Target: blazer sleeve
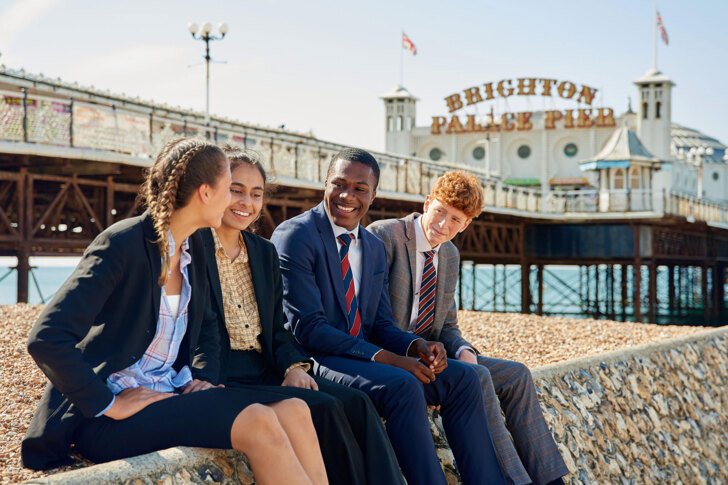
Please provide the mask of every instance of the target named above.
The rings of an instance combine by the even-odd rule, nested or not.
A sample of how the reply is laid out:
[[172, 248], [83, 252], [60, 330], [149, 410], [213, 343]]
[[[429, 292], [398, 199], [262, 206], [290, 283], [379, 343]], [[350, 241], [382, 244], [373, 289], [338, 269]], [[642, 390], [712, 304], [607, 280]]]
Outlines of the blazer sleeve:
[[98, 315], [118, 284], [125, 268], [128, 251], [123, 251], [119, 240], [115, 242], [109, 234], [103, 233], [92, 242], [74, 271], [43, 311], [30, 333], [27, 347], [28, 351], [42, 371], [59, 391], [87, 417], [93, 417], [105, 409], [112, 401], [113, 393], [84, 359], [81, 351], [77, 346], [88, 334]]
[[454, 358], [457, 351], [464, 346], [472, 348], [477, 353], [479, 353], [476, 348], [467, 341], [462, 335], [457, 322], [457, 309], [454, 299], [453, 301], [444, 322], [439, 339], [443, 344], [448, 355], [452, 358]]
[[273, 300], [273, 319], [272, 323], [273, 335], [273, 351], [275, 362], [277, 369], [282, 376], [291, 365], [301, 362], [311, 362], [310, 357], [298, 349], [295, 344], [292, 333], [285, 328], [286, 319], [284, 315], [283, 306], [283, 285], [280, 268], [280, 260], [277, 252], [273, 246], [272, 249], [270, 263], [274, 285], [272, 296]]
[[297, 341], [312, 353], [351, 357], [370, 360], [381, 348], [365, 340], [352, 336], [329, 323], [322, 301], [322, 293], [315, 275], [316, 255], [314, 240], [318, 238], [318, 234], [311, 234], [304, 225], [285, 223], [277, 228], [272, 238], [280, 257], [283, 286], [284, 308], [289, 326]]
[[[217, 384], [221, 383], [220, 370], [220, 364], [221, 342], [218, 319], [217, 313], [213, 309], [212, 302], [210, 297], [211, 293], [207, 276], [207, 271], [204, 271], [205, 278], [201, 280], [205, 282], [204, 291], [205, 297], [203, 318], [197, 343], [197, 346], [194, 352], [191, 369], [194, 378]], [[199, 256], [204, 258], [204, 255]]]
[[385, 247], [388, 271], [391, 272], [393, 265], [395, 248], [393, 239], [387, 227], [383, 226], [382, 221], [376, 221], [368, 226], [367, 225], [367, 230], [377, 237], [378, 239], [382, 241]]
[[388, 272], [384, 271], [384, 283], [382, 288], [373, 328], [370, 339], [382, 347], [390, 351], [399, 355], [406, 355], [409, 348], [414, 341], [422, 338], [409, 332], [403, 331], [394, 324], [389, 292], [388, 279]]
[[[456, 353], [462, 346], [470, 347], [478, 353], [477, 349], [473, 346], [463, 337], [458, 325], [457, 314], [457, 309], [455, 299], [453, 298], [446, 316], [440, 333], [439, 340], [444, 346], [447, 353], [451, 358], [455, 358]], [[459, 268], [459, 254], [456, 252], [451, 262], [449, 263], [450, 267]], [[448, 285], [452, 285], [453, 292], [457, 279], [457, 274], [448, 278]]]

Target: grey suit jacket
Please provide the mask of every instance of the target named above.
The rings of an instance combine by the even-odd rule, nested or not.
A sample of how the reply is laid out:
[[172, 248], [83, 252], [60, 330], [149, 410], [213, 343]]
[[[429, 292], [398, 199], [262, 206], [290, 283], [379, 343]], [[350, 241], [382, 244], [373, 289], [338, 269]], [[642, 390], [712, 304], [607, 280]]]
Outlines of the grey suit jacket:
[[[386, 247], [389, 272], [389, 291], [395, 324], [406, 331], [411, 318], [414, 294], [416, 269], [416, 242], [414, 225], [419, 213], [413, 213], [403, 218], [382, 220], [371, 224], [366, 228], [383, 241]], [[455, 358], [455, 352], [464, 345], [476, 349], [463, 338], [457, 324], [457, 312], [454, 295], [458, 278], [459, 264], [459, 253], [452, 241], [441, 245], [438, 255], [437, 282], [434, 323], [429, 339], [442, 342], [450, 358]]]

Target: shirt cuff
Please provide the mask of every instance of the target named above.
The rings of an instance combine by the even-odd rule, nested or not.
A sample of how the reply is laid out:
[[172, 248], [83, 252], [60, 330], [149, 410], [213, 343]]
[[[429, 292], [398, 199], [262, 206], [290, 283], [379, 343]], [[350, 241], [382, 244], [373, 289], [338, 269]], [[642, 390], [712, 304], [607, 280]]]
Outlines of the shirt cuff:
[[457, 349], [455, 353], [455, 358], [459, 360], [460, 355], [463, 350], [470, 350], [477, 358], [477, 353], [472, 347], [465, 345], [464, 345]]
[[371, 361], [374, 362], [375, 362], [375, 358], [377, 354], [378, 355], [383, 349], [379, 349], [379, 350], [375, 352], [373, 356], [371, 357]]
[[417, 338], [413, 340], [412, 340], [408, 346], [405, 353], [405, 356], [407, 356], [409, 355], [409, 351], [413, 343], [419, 340], [425, 340], [422, 338]]
[[94, 416], [96, 417], [100, 417], [102, 416], [114, 405], [115, 401], [115, 394], [107, 407], [102, 410], [101, 412]]
[[311, 364], [308, 362], [298, 362], [293, 364], [287, 368], [284, 374], [284, 378], [288, 375], [290, 371], [297, 368], [301, 368], [307, 373], [309, 372], [311, 368]]

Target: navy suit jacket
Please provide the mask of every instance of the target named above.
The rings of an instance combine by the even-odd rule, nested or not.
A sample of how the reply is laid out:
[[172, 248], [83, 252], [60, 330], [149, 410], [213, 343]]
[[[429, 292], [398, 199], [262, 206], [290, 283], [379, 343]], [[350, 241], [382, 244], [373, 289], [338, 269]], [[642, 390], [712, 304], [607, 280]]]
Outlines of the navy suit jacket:
[[405, 355], [410, 344], [419, 337], [397, 328], [393, 321], [388, 289], [388, 269], [384, 243], [360, 226], [359, 236], [362, 246], [361, 279], [357, 296], [363, 329], [357, 338], [348, 334], [349, 329], [340, 260], [336, 242], [323, 202], [314, 208], [279, 225], [270, 238], [279, 252], [283, 281], [284, 309], [287, 320], [287, 325], [301, 345], [314, 355], [331, 355], [370, 360], [382, 348], [400, 355]]

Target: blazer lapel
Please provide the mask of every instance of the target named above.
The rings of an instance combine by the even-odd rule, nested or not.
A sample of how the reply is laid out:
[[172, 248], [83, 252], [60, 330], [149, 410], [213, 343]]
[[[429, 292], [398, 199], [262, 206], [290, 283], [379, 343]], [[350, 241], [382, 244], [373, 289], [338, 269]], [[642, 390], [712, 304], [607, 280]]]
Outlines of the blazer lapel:
[[435, 318], [433, 324], [433, 331], [440, 331], [444, 322], [444, 315], [441, 315], [443, 311], [448, 311], [447, 306], [443, 305], [446, 285], [445, 284], [445, 279], [448, 274], [447, 272], [449, 268], [449, 258], [450, 256], [446, 246], [447, 243], [443, 243], [438, 253], [437, 279], [435, 305]]
[[212, 233], [212, 229], [204, 229], [202, 232], [205, 249], [205, 253], [207, 260], [207, 270], [210, 277], [209, 279], [211, 288], [214, 295], [218, 316], [224, 320], [224, 310], [222, 298], [222, 293], [215, 252], [215, 246]]
[[368, 264], [369, 258], [372, 253], [371, 244], [371, 235], [363, 227], [359, 227], [359, 235], [362, 247], [361, 272], [361, 277], [357, 297], [362, 320], [367, 321], [364, 317], [365, 306], [369, 301], [369, 291], [371, 287], [370, 281], [373, 277], [371, 270], [373, 266]]
[[[270, 304], [273, 293], [273, 285], [267, 283], [270, 279], [271, 275], [264, 271], [262, 259], [257, 242], [248, 232], [243, 231], [243, 236], [248, 256], [248, 262], [251, 274], [258, 312], [262, 329], [262, 335], [265, 336], [271, 335], [270, 328], [272, 324], [270, 308]], [[267, 294], [268, 298], [264, 298]]]
[[143, 224], [143, 230], [145, 241], [145, 247], [151, 270], [152, 275], [150, 292], [152, 293], [152, 321], [155, 327], [159, 318], [159, 314], [161, 295], [161, 289], [157, 283], [161, 273], [161, 256], [156, 241], [158, 238], [154, 229], [151, 217], [148, 212], [142, 216]]
[[315, 222], [321, 238], [327, 262], [332, 285], [343, 314], [346, 318], [347, 315], [345, 293], [343, 286], [343, 279], [341, 273], [341, 263], [333, 231], [324, 207], [322, 202], [312, 210]]
[[[415, 292], [416, 267], [417, 261], [416, 254], [417, 256], [417, 249], [414, 224], [417, 222], [411, 215], [404, 219], [405, 225], [405, 234], [406, 238], [405, 245], [409, 263], [408, 265], [410, 277], [410, 287], [408, 303], [409, 303], [408, 309], [411, 309]], [[407, 313], [411, 313], [408, 310]]]

